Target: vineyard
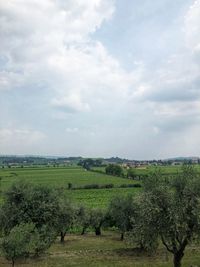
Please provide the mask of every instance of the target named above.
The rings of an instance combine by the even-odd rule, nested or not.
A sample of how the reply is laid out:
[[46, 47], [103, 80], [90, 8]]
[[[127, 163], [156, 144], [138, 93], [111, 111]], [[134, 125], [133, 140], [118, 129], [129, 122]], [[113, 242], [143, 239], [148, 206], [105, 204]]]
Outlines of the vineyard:
[[[38, 168], [18, 168], [2, 169], [0, 170], [1, 184], [1, 191], [6, 190], [13, 182], [21, 180], [33, 183], [34, 184], [39, 184], [48, 186], [63, 190], [65, 194], [74, 200], [78, 203], [86, 204], [87, 206], [94, 207], [100, 206], [101, 207], [106, 207], [109, 201], [113, 196], [118, 195], [126, 195], [130, 193], [138, 192], [139, 188], [118, 188], [125, 184], [130, 184], [128, 185], [139, 183], [136, 181], [132, 180], [89, 171], [84, 170], [83, 168], [75, 167], [62, 168], [44, 167], [40, 167]], [[92, 184], [101, 185], [105, 185], [112, 184], [114, 188], [104, 189], [85, 189], [69, 190], [68, 186], [70, 183], [73, 189]]]
[[[0, 181], [1, 191], [5, 190], [14, 182], [20, 180], [31, 182], [31, 183], [44, 185], [63, 190], [67, 196], [77, 203], [85, 204], [90, 207], [106, 207], [109, 202], [114, 196], [118, 195], [137, 194], [142, 188], [119, 188], [125, 185], [132, 185], [140, 183], [141, 181], [108, 175], [105, 174], [105, 167], [96, 167], [91, 171], [87, 171], [80, 167], [75, 166], [71, 167], [51, 167], [41, 166], [43, 167], [5, 168], [0, 170]], [[135, 168], [134, 171], [137, 176], [147, 175], [156, 171], [160, 171], [164, 175], [173, 175], [179, 173], [181, 169], [181, 166], [162, 166], [160, 167], [150, 166], [146, 168]], [[80, 189], [80, 188], [88, 185], [97, 185], [101, 186], [108, 185], [112, 185], [114, 188], [92, 189]], [[199, 166], [196, 166], [197, 171], [200, 171]], [[69, 191], [69, 183], [72, 188]], [[124, 169], [125, 176], [126, 178], [126, 169]]]

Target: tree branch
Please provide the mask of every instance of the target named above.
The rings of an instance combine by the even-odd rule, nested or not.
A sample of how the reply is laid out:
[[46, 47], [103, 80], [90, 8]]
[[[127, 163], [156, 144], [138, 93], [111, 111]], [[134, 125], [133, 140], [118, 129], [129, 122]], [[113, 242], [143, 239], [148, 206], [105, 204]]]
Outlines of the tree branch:
[[162, 235], [161, 234], [161, 239], [163, 244], [167, 249], [170, 253], [174, 253], [173, 249], [170, 249], [170, 248], [166, 242], [165, 241]]

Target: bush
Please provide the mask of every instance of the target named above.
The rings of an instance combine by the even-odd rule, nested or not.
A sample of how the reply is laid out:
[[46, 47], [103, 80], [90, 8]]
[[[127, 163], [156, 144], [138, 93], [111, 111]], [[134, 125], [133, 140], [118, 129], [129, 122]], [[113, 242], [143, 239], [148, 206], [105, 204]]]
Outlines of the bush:
[[100, 186], [97, 184], [89, 184], [87, 185], [86, 185], [82, 188], [87, 189], [99, 189]]
[[68, 183], [68, 188], [69, 190], [73, 188], [73, 187], [72, 183]]
[[113, 188], [114, 186], [114, 184], [107, 184], [103, 185], [95, 184], [87, 184], [89, 185], [85, 185], [82, 187], [77, 187], [72, 189], [100, 189]]
[[120, 185], [120, 188], [138, 188], [142, 187], [141, 184], [124, 184]]
[[113, 188], [114, 186], [114, 184], [106, 184], [101, 186], [102, 190], [104, 188]]

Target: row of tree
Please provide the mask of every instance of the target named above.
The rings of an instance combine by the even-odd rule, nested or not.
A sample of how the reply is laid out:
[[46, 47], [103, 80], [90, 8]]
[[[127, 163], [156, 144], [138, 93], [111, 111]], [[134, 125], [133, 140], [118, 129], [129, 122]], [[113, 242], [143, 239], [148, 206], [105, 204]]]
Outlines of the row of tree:
[[93, 167], [99, 167], [103, 166], [102, 164], [102, 162], [103, 164], [102, 159], [93, 159], [90, 158], [86, 159], [81, 159], [78, 163], [77, 165], [80, 166], [82, 166], [84, 169], [89, 170]]
[[51, 246], [59, 234], [61, 242], [64, 242], [65, 235], [71, 229], [75, 227], [81, 229], [81, 234], [84, 234], [88, 228], [94, 229], [96, 235], [101, 235], [101, 227], [114, 227], [120, 231], [122, 241], [124, 237], [135, 246], [150, 252], [156, 251], [160, 242], [164, 245], [167, 250], [173, 254], [174, 260], [174, 267], [180, 267], [186, 246], [196, 239], [200, 237], [200, 180], [199, 176], [191, 167], [185, 166], [179, 175], [170, 179], [164, 179], [158, 172], [144, 180], [143, 193], [133, 196], [119, 196], [111, 200], [109, 206], [106, 210], [96, 209], [90, 209], [83, 206], [78, 207], [63, 196], [61, 192], [56, 191], [52, 189], [40, 186], [35, 186], [21, 182], [12, 185], [10, 189], [6, 192], [1, 206], [0, 217], [1, 249], [6, 258], [12, 261], [12, 265], [14, 266], [16, 259], [23, 257], [38, 256]]

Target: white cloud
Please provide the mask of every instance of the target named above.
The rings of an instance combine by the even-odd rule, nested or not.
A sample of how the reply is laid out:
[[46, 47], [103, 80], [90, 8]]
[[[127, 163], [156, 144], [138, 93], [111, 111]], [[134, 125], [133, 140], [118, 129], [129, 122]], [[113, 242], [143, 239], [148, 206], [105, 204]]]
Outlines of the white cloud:
[[45, 134], [39, 131], [35, 130], [25, 129], [26, 128], [21, 129], [15, 128], [17, 129], [11, 128], [0, 128], [0, 141], [1, 153], [5, 153], [5, 154], [9, 153], [13, 154], [14, 153], [20, 153], [23, 151], [25, 154], [28, 149], [33, 149], [34, 151], [35, 146], [37, 149], [39, 145], [41, 145], [44, 140], [45, 140], [46, 136]]
[[59, 0], [55, 1], [47, 0], [42, 1], [12, 0], [8, 2], [1, 2], [0, 7], [1, 14], [0, 21], [0, 37], [2, 41], [0, 45], [2, 56], [7, 59], [4, 65], [4, 71], [0, 73], [0, 88], [3, 89], [7, 88], [14, 89], [23, 87], [32, 88], [40, 86], [48, 88], [52, 97], [48, 101], [53, 106], [65, 109], [65, 112], [80, 111], [87, 111], [95, 109], [103, 105], [109, 108], [111, 98], [116, 99], [116, 102], [127, 97], [128, 89], [135, 83], [135, 78], [132, 73], [128, 73], [122, 69], [118, 61], [109, 53], [101, 42], [92, 39], [91, 35], [95, 30], [101, 26], [103, 22], [111, 18], [114, 11], [114, 2], [111, 0], [94, 0], [90, 1], [82, 0], [74, 1], [70, 0], [66, 1]]
[[[154, 120], [159, 119], [171, 118], [173, 123], [174, 118], [179, 118], [186, 116], [192, 120], [194, 125], [199, 122], [200, 112], [200, 49], [200, 0], [198, 0], [191, 6], [182, 19], [183, 28], [181, 29], [184, 41], [181, 46], [178, 53], [172, 55], [166, 59], [164, 64], [158, 66], [158, 68], [153, 70], [146, 70], [144, 76], [144, 80], [138, 88], [133, 97], [138, 101], [144, 102], [149, 109], [149, 113], [156, 116]], [[184, 125], [191, 128], [191, 124], [189, 123]]]
[[[134, 50], [130, 51], [132, 55], [135, 68], [131, 71], [125, 70], [117, 58], [112, 55], [112, 49], [106, 48], [104, 44], [93, 35], [104, 23], [112, 18], [115, 7], [115, 2], [111, 0], [11, 0], [7, 1], [0, 1], [0, 89], [11, 89], [5, 92], [1, 91], [2, 95], [7, 97], [1, 108], [2, 112], [17, 125], [19, 121], [19, 129], [4, 127], [0, 130], [0, 145], [6, 152], [6, 146], [16, 145], [15, 150], [19, 151], [20, 144], [24, 149], [33, 148], [33, 143], [35, 150], [40, 147], [36, 145], [46, 138], [40, 131], [23, 130], [20, 125], [33, 125], [33, 130], [42, 125], [49, 130], [48, 143], [45, 151], [50, 151], [53, 137], [56, 143], [62, 142], [60, 149], [64, 149], [69, 146], [71, 150], [82, 151], [71, 142], [74, 133], [78, 133], [74, 140], [80, 135], [80, 142], [79, 147], [92, 141], [89, 152], [99, 145], [100, 152], [111, 150], [115, 152], [129, 150], [134, 151], [134, 147], [129, 148], [129, 144], [138, 139], [136, 148], [147, 146], [153, 136], [160, 137], [164, 131], [169, 132], [175, 128], [180, 132], [182, 139], [195, 124], [199, 123], [200, 111], [200, 1], [195, 1], [184, 17], [178, 18], [180, 24], [182, 23], [182, 29], [178, 29], [183, 42], [177, 42], [180, 47], [176, 47], [176, 40], [171, 45], [170, 51], [175, 50], [170, 56], [159, 45], [159, 44], [168, 40], [163, 35], [157, 36], [163, 40], [158, 40], [159, 54], [166, 55], [154, 66], [148, 67], [139, 59], [140, 54], [134, 59]], [[9, 101], [19, 101], [21, 109], [28, 110], [26, 101], [30, 94], [29, 103], [39, 109], [36, 119], [31, 118], [30, 124], [23, 123], [24, 115], [16, 112]], [[141, 59], [143, 50], [148, 50], [148, 40], [144, 39], [141, 50], [135, 50], [141, 53]], [[60, 136], [62, 132], [71, 135], [70, 143]], [[65, 123], [60, 123], [60, 119], [69, 121], [69, 125], [77, 125], [77, 129], [72, 127], [67, 128]], [[26, 115], [26, 120], [35, 113], [31, 109], [30, 113]], [[113, 143], [114, 149], [109, 147], [109, 143], [115, 136]], [[2, 116], [0, 122], [3, 127], [6, 123]], [[122, 139], [125, 144], [124, 149], [123, 144], [117, 145]], [[170, 27], [165, 35], [170, 35]], [[184, 118], [189, 121], [183, 123]], [[84, 129], [91, 129], [90, 133]], [[167, 48], [167, 43], [162, 47]], [[154, 34], [158, 32], [156, 27]], [[15, 98], [21, 94], [21, 98]], [[58, 147], [55, 152], [59, 153]], [[148, 151], [152, 150], [149, 146]]]
[[59, 99], [56, 98], [52, 100], [52, 106], [62, 110], [64, 111], [71, 112], [80, 112], [89, 111], [90, 109], [90, 108], [88, 103], [83, 103], [80, 98], [79, 95], [73, 94], [71, 95], [68, 96], [70, 97], [66, 97]]
[[193, 49], [192, 53], [200, 53], [200, 1], [198, 0], [194, 2], [194, 3], [190, 8], [185, 17], [185, 23], [184, 28], [186, 44], [187, 45], [189, 49]]
[[66, 128], [66, 132], [69, 133], [76, 133], [80, 130], [79, 129], [75, 127], [76, 128]]

